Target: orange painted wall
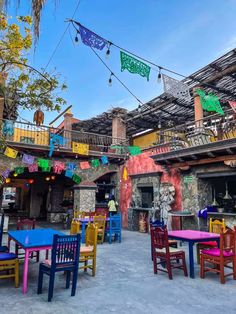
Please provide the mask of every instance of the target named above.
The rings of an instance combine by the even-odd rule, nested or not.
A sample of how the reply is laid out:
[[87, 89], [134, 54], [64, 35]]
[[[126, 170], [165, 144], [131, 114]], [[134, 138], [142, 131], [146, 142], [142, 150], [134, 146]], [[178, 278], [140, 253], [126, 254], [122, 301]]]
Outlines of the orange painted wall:
[[[126, 228], [128, 224], [128, 208], [129, 208], [132, 196], [132, 182], [130, 177], [125, 181], [122, 177], [124, 166], [126, 166], [128, 173], [128, 175], [132, 175], [153, 172], [157, 171], [158, 172], [163, 172], [161, 179], [162, 183], [166, 182], [170, 183], [174, 185], [176, 191], [175, 198], [175, 203], [171, 206], [175, 210], [182, 210], [181, 180], [180, 175], [176, 169], [171, 169], [169, 174], [160, 166], [155, 164], [152, 158], [150, 158], [151, 152], [145, 152], [140, 155], [134, 156], [129, 159], [121, 169], [120, 178], [121, 176], [120, 193], [120, 206], [122, 213], [122, 219], [123, 227]], [[173, 220], [173, 222], [178, 228], [178, 221], [176, 224], [176, 220]]]

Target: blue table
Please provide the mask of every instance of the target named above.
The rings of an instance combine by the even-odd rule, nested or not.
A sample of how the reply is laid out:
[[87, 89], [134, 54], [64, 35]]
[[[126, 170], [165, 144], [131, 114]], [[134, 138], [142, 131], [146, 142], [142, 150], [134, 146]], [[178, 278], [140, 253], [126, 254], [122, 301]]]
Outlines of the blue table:
[[10, 246], [10, 241], [13, 240], [20, 246], [25, 250], [24, 270], [23, 279], [23, 285], [22, 290], [25, 295], [27, 292], [28, 267], [29, 260], [29, 257], [31, 253], [37, 251], [44, 250], [49, 251], [52, 247], [53, 242], [53, 238], [55, 234], [63, 235], [63, 233], [57, 230], [49, 229], [34, 229], [32, 230], [24, 230], [10, 231], [8, 232], [9, 238], [9, 248]]
[[189, 261], [190, 277], [194, 279], [194, 266], [193, 247], [194, 243], [211, 241], [215, 241], [219, 244], [220, 239], [220, 235], [215, 233], [204, 232], [195, 230], [176, 230], [172, 231], [168, 231], [168, 238], [187, 242], [189, 243]]

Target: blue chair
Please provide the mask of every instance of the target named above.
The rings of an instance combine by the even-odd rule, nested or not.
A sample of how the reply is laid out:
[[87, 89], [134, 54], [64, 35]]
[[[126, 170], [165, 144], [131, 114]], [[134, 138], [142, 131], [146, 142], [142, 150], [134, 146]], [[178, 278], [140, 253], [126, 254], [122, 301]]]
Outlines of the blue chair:
[[2, 246], [3, 231], [4, 223], [4, 215], [3, 213], [0, 217], [1, 220], [0, 225], [0, 253], [4, 253], [9, 252], [9, 248], [6, 246]]
[[71, 296], [75, 296], [77, 281], [79, 260], [80, 246], [81, 235], [77, 234], [78, 235], [54, 235], [51, 260], [47, 260], [41, 263], [39, 267], [38, 288], [37, 293], [42, 294], [43, 276], [46, 273], [49, 277], [48, 302], [50, 302], [53, 296], [54, 282], [56, 272], [66, 272], [66, 287], [68, 290], [70, 283], [71, 271], [73, 274], [72, 285]]
[[114, 236], [114, 239], [118, 238], [118, 241], [121, 242], [121, 214], [110, 214], [110, 219], [108, 224], [108, 228], [106, 230], [106, 235], [110, 244], [112, 243], [112, 239]]

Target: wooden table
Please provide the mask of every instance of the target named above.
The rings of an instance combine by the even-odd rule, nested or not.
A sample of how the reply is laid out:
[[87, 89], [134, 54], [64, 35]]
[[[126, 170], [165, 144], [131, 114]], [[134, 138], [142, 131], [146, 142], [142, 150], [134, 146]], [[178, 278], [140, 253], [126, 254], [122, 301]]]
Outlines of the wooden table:
[[50, 250], [52, 247], [53, 242], [53, 238], [55, 234], [63, 235], [63, 233], [57, 230], [49, 229], [34, 229], [32, 230], [24, 230], [10, 231], [8, 232], [9, 238], [9, 248], [10, 246], [10, 241], [12, 240], [14, 241], [25, 250], [24, 270], [23, 277], [23, 285], [22, 289], [23, 295], [27, 293], [28, 271], [29, 258], [31, 253], [32, 252], [44, 250]]
[[194, 279], [194, 264], [193, 247], [194, 243], [212, 241], [217, 241], [219, 247], [220, 236], [219, 234], [192, 230], [177, 230], [173, 231], [169, 231], [167, 236], [171, 239], [179, 240], [181, 241], [185, 241], [189, 243], [189, 263], [190, 277]]

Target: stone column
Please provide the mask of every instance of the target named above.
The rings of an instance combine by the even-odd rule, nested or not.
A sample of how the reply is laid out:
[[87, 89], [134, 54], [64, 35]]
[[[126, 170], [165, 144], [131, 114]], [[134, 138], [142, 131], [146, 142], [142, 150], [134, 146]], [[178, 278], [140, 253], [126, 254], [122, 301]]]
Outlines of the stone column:
[[195, 122], [196, 128], [198, 129], [198, 133], [203, 127], [203, 111], [202, 106], [200, 100], [200, 96], [196, 94], [195, 90], [200, 88], [199, 87], [195, 87], [197, 88], [194, 88], [194, 104], [195, 118]]
[[123, 114], [127, 112], [124, 109], [120, 110], [114, 109], [112, 112], [113, 117], [112, 120], [112, 144], [116, 145], [120, 144], [118, 139], [126, 139], [126, 125], [122, 117]]
[[67, 141], [65, 145], [67, 148], [71, 148], [71, 144], [72, 134], [71, 135], [72, 128], [73, 114], [69, 111], [67, 111], [64, 115], [64, 130], [63, 137], [67, 139]]
[[97, 185], [93, 182], [89, 182], [83, 181], [85, 182], [82, 182], [78, 185], [73, 186], [74, 192], [74, 210], [77, 210], [87, 212], [94, 212], [95, 210], [96, 196]]

